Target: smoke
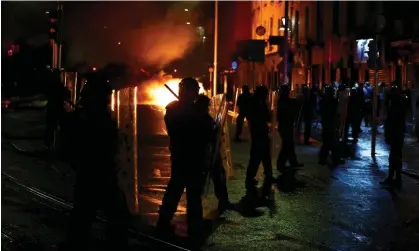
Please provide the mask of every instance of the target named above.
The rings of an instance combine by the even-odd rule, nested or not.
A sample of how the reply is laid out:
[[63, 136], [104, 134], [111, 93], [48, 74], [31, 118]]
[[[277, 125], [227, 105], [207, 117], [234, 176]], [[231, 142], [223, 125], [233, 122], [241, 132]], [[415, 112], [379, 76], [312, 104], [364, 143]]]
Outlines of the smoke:
[[185, 23], [180, 24], [168, 19], [153, 24], [149, 24], [142, 28], [134, 32], [131, 46], [133, 55], [137, 61], [148, 66], [160, 68], [160, 69], [166, 66], [172, 62], [183, 57], [187, 53], [192, 50], [199, 40], [197, 33], [192, 27], [192, 25], [188, 25]]

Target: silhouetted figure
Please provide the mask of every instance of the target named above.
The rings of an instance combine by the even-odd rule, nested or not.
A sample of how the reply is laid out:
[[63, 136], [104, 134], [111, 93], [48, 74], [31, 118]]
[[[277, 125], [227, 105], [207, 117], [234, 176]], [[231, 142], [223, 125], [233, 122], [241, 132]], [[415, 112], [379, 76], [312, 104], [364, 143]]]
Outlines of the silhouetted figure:
[[[219, 143], [218, 150], [215, 154], [214, 152], [216, 148], [217, 150], [216, 143], [218, 131], [214, 130], [212, 136], [211, 143], [212, 147], [210, 147], [208, 156], [206, 161], [208, 161], [206, 175], [209, 171], [214, 185], [214, 192], [218, 200], [218, 210], [220, 214], [226, 210], [233, 208], [229, 201], [227, 188], [226, 175], [225, 169], [222, 162], [221, 151], [220, 144], [221, 146], [221, 140]], [[215, 125], [214, 119], [210, 116], [209, 111], [209, 106], [211, 101], [206, 95], [200, 95], [195, 103], [198, 110], [198, 116], [202, 116], [202, 118], [206, 123]], [[218, 128], [218, 130], [222, 130], [222, 128]], [[215, 159], [211, 158], [214, 157]]]
[[371, 125], [372, 119], [372, 111], [373, 107], [372, 103], [373, 95], [373, 88], [370, 84], [369, 82], [366, 82], [363, 88], [363, 89], [365, 96], [364, 102], [365, 108], [364, 119], [365, 127], [369, 127]]
[[235, 140], [237, 141], [241, 141], [240, 136], [242, 132], [245, 117], [248, 122], [249, 117], [251, 97], [250, 91], [248, 86], [244, 85], [242, 89], [242, 94], [240, 94], [237, 101], [237, 105], [239, 109], [239, 113], [237, 118], [236, 121], [236, 133]]
[[60, 120], [64, 112], [64, 108], [65, 90], [64, 86], [60, 80], [60, 72], [57, 70], [53, 70], [55, 71], [49, 73], [46, 86], [46, 96], [47, 100], [46, 113], [46, 123], [45, 140], [45, 144], [48, 148], [55, 147], [56, 135], [58, 128]]
[[73, 162], [75, 166], [76, 176], [76, 181], [74, 195], [74, 207], [71, 214], [71, 219], [68, 234], [68, 238], [69, 250], [87, 250], [86, 245], [89, 241], [90, 229], [99, 208], [103, 208], [105, 214], [108, 219], [108, 226], [106, 234], [107, 250], [126, 250], [128, 247], [127, 234], [129, 218], [129, 214], [124, 194], [120, 189], [118, 184], [116, 162], [118, 129], [116, 123], [112, 120], [109, 108], [109, 96], [111, 93], [111, 89], [108, 83], [97, 73], [89, 78], [87, 90], [83, 94], [81, 102], [82, 107], [77, 121], [78, 129], [77, 136], [78, 142], [74, 156], [78, 160]]
[[352, 131], [352, 137], [354, 141], [358, 141], [359, 131], [359, 127], [358, 123], [359, 115], [361, 112], [362, 107], [360, 107], [358, 100], [358, 96], [357, 89], [356, 87], [352, 87], [350, 91], [350, 95], [348, 103], [347, 114], [346, 122], [344, 130], [344, 136], [343, 140], [347, 142], [349, 131], [349, 127], [351, 127]]
[[269, 125], [267, 124], [271, 122], [270, 111], [267, 102], [269, 92], [265, 86], [258, 86], [255, 91], [254, 95], [252, 98], [251, 109], [249, 117], [249, 125], [251, 137], [251, 141], [250, 158], [247, 169], [245, 185], [247, 191], [246, 196], [250, 198], [257, 198], [257, 180], [255, 179], [260, 163], [263, 163], [265, 177], [262, 189], [262, 196], [268, 196], [271, 190], [272, 176], [272, 165], [270, 148]]
[[316, 105], [317, 99], [315, 89], [311, 88], [310, 88], [306, 85], [304, 85], [303, 90], [304, 101], [303, 106], [304, 131], [304, 143], [307, 145], [311, 144], [310, 143], [311, 131], [312, 128], [313, 114], [317, 104]]
[[[401, 93], [401, 88], [398, 83], [394, 83], [392, 87], [391, 94], [391, 98], [389, 102], [387, 117], [385, 124], [385, 137], [386, 143], [390, 145], [389, 164], [389, 170], [388, 177], [380, 184], [384, 185], [395, 186], [400, 188], [402, 184], [401, 176], [402, 168], [402, 153], [404, 141], [405, 125], [407, 105], [406, 97]], [[395, 180], [393, 179], [395, 174]]]
[[209, 142], [213, 139], [213, 123], [200, 114], [194, 102], [198, 97], [199, 86], [197, 81], [192, 78], [184, 78], [179, 85], [179, 100], [171, 103], [166, 107], [165, 121], [170, 141], [171, 163], [171, 177], [166, 189], [159, 212], [159, 219], [157, 225], [158, 231], [162, 234], [172, 234], [173, 231], [170, 224], [184, 190], [186, 187], [188, 235], [191, 244], [195, 247], [201, 243], [203, 230], [203, 213], [201, 197], [203, 185], [203, 176], [206, 156]]
[[325, 87], [325, 92], [320, 105], [320, 109], [322, 129], [322, 145], [319, 154], [319, 164], [324, 165], [328, 164], [329, 151], [332, 153], [332, 160], [335, 165], [339, 162], [340, 157], [338, 153], [338, 144], [336, 131], [337, 127], [337, 101], [335, 97], [335, 90], [330, 86]]
[[415, 106], [416, 104], [416, 110], [415, 121], [416, 119], [415, 128], [415, 133], [417, 138], [418, 144], [419, 142], [419, 114], [418, 116], [419, 112], [419, 96], [415, 97], [417, 98], [416, 102]]
[[298, 163], [297, 158], [295, 151], [294, 134], [294, 121], [296, 110], [296, 105], [294, 101], [290, 99], [289, 95], [290, 91], [290, 87], [287, 85], [282, 85], [281, 89], [277, 107], [277, 113], [278, 129], [282, 142], [282, 146], [278, 156], [277, 163], [277, 168], [281, 173], [285, 172], [287, 160], [292, 167], [300, 167], [304, 165]]

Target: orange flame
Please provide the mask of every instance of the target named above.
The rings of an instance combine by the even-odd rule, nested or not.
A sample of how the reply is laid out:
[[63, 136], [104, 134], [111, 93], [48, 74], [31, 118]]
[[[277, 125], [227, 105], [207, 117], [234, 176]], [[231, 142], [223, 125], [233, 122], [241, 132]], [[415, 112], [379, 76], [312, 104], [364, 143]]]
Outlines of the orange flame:
[[[171, 102], [177, 100], [176, 97], [163, 85], [165, 84], [170, 87], [171, 90], [178, 95], [179, 92], [178, 85], [181, 81], [181, 79], [174, 78], [172, 79], [154, 80], [146, 84], [147, 100], [146, 102], [143, 101], [142, 103], [146, 103], [148, 104], [155, 105], [161, 108], [165, 107]], [[202, 83], [199, 83], [200, 87], [199, 93], [204, 94], [206, 93], [203, 87]]]

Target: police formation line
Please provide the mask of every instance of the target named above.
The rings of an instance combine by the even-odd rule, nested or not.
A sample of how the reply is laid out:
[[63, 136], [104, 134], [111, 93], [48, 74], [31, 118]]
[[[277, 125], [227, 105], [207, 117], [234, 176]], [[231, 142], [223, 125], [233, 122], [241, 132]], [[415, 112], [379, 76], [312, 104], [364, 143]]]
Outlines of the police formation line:
[[[237, 104], [239, 109], [236, 124], [236, 131], [235, 140], [240, 143], [244, 119], [248, 120], [251, 138], [251, 149], [246, 181], [246, 187], [249, 195], [255, 194], [255, 187], [257, 183], [255, 179], [259, 163], [263, 163], [265, 175], [264, 189], [262, 195], [266, 195], [272, 182], [279, 182], [289, 174], [293, 174], [296, 168], [303, 166], [297, 159], [295, 152], [294, 135], [295, 128], [299, 130], [302, 121], [304, 125], [304, 144], [311, 145], [310, 139], [314, 120], [317, 114], [320, 118], [322, 143], [319, 153], [319, 164], [334, 166], [344, 163], [344, 159], [349, 154], [347, 145], [350, 127], [354, 144], [360, 136], [362, 120], [367, 128], [371, 124], [374, 98], [373, 87], [368, 83], [362, 84], [352, 83], [349, 87], [342, 83], [338, 85], [329, 85], [320, 90], [315, 86], [310, 88], [306, 84], [302, 89], [302, 93], [295, 98], [290, 98], [290, 89], [288, 85], [284, 85], [280, 88], [276, 114], [278, 129], [282, 142], [282, 146], [277, 159], [277, 169], [280, 175], [277, 179], [272, 177], [272, 168], [269, 144], [270, 140], [268, 122], [271, 122], [271, 113], [267, 104], [268, 100], [268, 90], [263, 86], [258, 86], [252, 95], [247, 85], [243, 87], [243, 93], [238, 97]], [[401, 187], [402, 150], [404, 138], [406, 114], [410, 104], [409, 100], [408, 89], [402, 90], [400, 84], [394, 82], [390, 89], [380, 84], [381, 91], [377, 101], [377, 117], [379, 117], [382, 100], [384, 105], [386, 117], [384, 124], [385, 132], [385, 141], [390, 145], [389, 170], [389, 177], [380, 184], [390, 186]], [[328, 161], [330, 153], [331, 162]], [[285, 166], [288, 161], [289, 166]]]
[[[74, 197], [74, 208], [71, 215], [67, 242], [63, 243], [63, 250], [80, 250], [85, 248], [94, 216], [99, 207], [103, 207], [109, 222], [107, 238], [109, 250], [126, 250], [128, 246], [127, 230], [130, 223], [129, 214], [124, 195], [118, 186], [115, 160], [117, 149], [117, 126], [112, 119], [108, 106], [111, 89], [104, 76], [97, 74], [88, 77], [88, 84], [83, 90], [74, 112], [63, 117], [62, 139], [65, 143], [70, 162], [76, 173], [76, 181]], [[173, 235], [172, 219], [184, 190], [186, 189], [188, 236], [190, 248], [198, 249], [204, 238], [206, 228], [203, 217], [202, 195], [206, 178], [209, 174], [213, 181], [215, 193], [219, 201], [218, 208], [219, 213], [233, 208], [228, 197], [225, 174], [217, 139], [218, 129], [209, 113], [209, 100], [206, 96], [200, 95], [198, 82], [192, 78], [184, 78], [179, 85], [179, 99], [169, 104], [166, 108], [165, 121], [170, 141], [171, 176], [159, 210], [159, 217], [157, 225], [158, 233], [165, 237]], [[271, 158], [271, 113], [268, 103], [269, 90], [263, 86], [258, 86], [252, 95], [246, 86], [238, 99], [239, 113], [237, 124], [236, 140], [239, 141], [244, 119], [248, 120], [251, 139], [251, 148], [245, 183], [245, 208], [254, 208], [271, 195], [273, 183], [285, 183], [292, 178], [295, 168], [303, 166], [297, 159], [294, 143], [294, 130], [299, 121], [294, 115], [298, 109], [295, 100], [290, 98], [290, 89], [285, 84], [280, 91], [277, 108], [278, 131], [282, 139], [282, 147], [277, 159], [277, 168], [280, 174], [278, 178], [273, 177]], [[305, 88], [302, 110], [303, 119], [306, 126], [305, 143], [309, 144], [311, 126], [313, 119], [312, 107], [316, 107], [318, 95], [320, 99], [320, 112], [322, 127], [323, 144], [319, 154], [319, 164], [326, 164], [330, 151], [334, 165], [344, 160], [339, 152], [337, 131], [339, 120], [338, 106], [339, 98], [334, 87], [327, 87], [322, 95], [316, 88]], [[394, 85], [387, 106], [386, 139], [390, 146], [390, 168], [389, 177], [382, 183], [388, 185], [401, 184], [401, 151], [403, 144], [404, 114], [405, 100], [400, 94], [399, 86]], [[356, 106], [348, 105], [348, 117], [343, 119], [350, 122], [353, 137], [357, 138], [361, 119], [358, 115]], [[260, 163], [263, 164], [265, 177], [261, 190], [257, 188], [256, 174]], [[48, 116], [48, 131], [56, 121], [50, 117], [60, 117], [59, 112], [52, 109]], [[351, 93], [350, 102], [357, 102], [363, 92], [356, 88]], [[395, 173], [396, 180], [392, 181]], [[340, 90], [346, 89], [342, 85]]]

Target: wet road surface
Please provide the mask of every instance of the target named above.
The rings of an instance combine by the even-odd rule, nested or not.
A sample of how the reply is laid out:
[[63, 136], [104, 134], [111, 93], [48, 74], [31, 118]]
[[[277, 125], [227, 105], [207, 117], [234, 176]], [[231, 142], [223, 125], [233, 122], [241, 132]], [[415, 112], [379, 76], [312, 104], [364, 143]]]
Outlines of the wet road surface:
[[[370, 156], [369, 149], [368, 133], [365, 133], [355, 150], [353, 158], [343, 165], [333, 170], [317, 165], [318, 143], [311, 146], [297, 146], [296, 150], [300, 161], [306, 166], [297, 172], [297, 178], [305, 182], [305, 187], [299, 188], [294, 193], [275, 192], [276, 213], [271, 216], [268, 208], [260, 208], [261, 214], [257, 217], [245, 217], [237, 211], [230, 211], [223, 214], [221, 219], [214, 221], [214, 231], [203, 248], [207, 250], [419, 250], [419, 180], [404, 176], [403, 190], [394, 192], [381, 188], [377, 183], [386, 177], [388, 152], [380, 137], [377, 144], [377, 156], [374, 161]], [[23, 191], [14, 189], [12, 184], [3, 181], [3, 227], [15, 238], [24, 239], [23, 243], [48, 243], [58, 241], [64, 237], [67, 212], [61, 209], [52, 209], [50, 204], [38, 201]], [[19, 144], [24, 148], [36, 148], [42, 144], [35, 140], [11, 140], [7, 142], [2, 137], [2, 172], [12, 175], [20, 182], [67, 201], [72, 201], [72, 186], [74, 179], [71, 169], [64, 164], [58, 163], [48, 166], [43, 158], [21, 155], [9, 143]], [[141, 187], [141, 216], [134, 220], [139, 224], [153, 224], [157, 218], [156, 214], [168, 177], [167, 150], [162, 147], [157, 152], [163, 156], [154, 158], [152, 165], [157, 165], [160, 172], [156, 175], [155, 168], [151, 168], [145, 172], [155, 178], [149, 178]], [[248, 159], [249, 141], [238, 144], [231, 143], [234, 167], [234, 177], [228, 181], [229, 196], [232, 202], [238, 202], [244, 194], [244, 177]], [[22, 122], [16, 121], [21, 118], [27, 123], [28, 116], [21, 113], [11, 116], [17, 120], [6, 122], [2, 121], [2, 132], [38, 135], [42, 132], [42, 121], [29, 122], [31, 128], [22, 129]], [[404, 153], [406, 169], [416, 170], [417, 148], [408, 137]], [[177, 228], [184, 233], [184, 203], [178, 209]], [[206, 202], [207, 212], [212, 212], [214, 198]], [[43, 223], [50, 213], [54, 223]], [[146, 149], [142, 149], [143, 157], [149, 156]], [[263, 170], [259, 170], [258, 178], [263, 178]], [[20, 250], [9, 242], [11, 250]], [[7, 242], [7, 232], [1, 237]], [[143, 165], [153, 161], [145, 159]], [[232, 127], [229, 135], [235, 135]], [[22, 226], [17, 229], [7, 226]], [[276, 163], [275, 155], [272, 163]]]

